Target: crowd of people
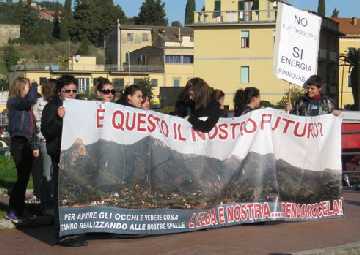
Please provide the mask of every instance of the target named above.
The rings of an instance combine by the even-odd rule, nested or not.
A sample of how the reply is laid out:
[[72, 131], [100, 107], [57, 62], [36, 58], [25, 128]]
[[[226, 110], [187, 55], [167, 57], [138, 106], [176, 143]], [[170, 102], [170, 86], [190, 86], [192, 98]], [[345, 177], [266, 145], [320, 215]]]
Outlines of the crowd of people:
[[[58, 198], [58, 166], [60, 159], [63, 119], [67, 111], [63, 106], [64, 100], [77, 98], [78, 88], [77, 80], [72, 75], [64, 75], [56, 80], [50, 79], [42, 87], [42, 94], [38, 95], [38, 88], [36, 84], [25, 78], [19, 77], [12, 84], [7, 105], [9, 115], [9, 131], [11, 138], [11, 153], [15, 163], [17, 172], [17, 180], [10, 194], [9, 209], [6, 217], [13, 222], [17, 222], [24, 216], [25, 200], [25, 193], [31, 173], [34, 177], [34, 194], [41, 199], [42, 213], [54, 215], [55, 225], [59, 229], [59, 221], [57, 204]], [[216, 124], [220, 118], [229, 116], [224, 107], [225, 93], [220, 90], [213, 90], [202, 78], [194, 78], [189, 80], [176, 101], [175, 110], [171, 114], [184, 118], [198, 131], [209, 132]], [[323, 82], [319, 76], [314, 75], [304, 84], [305, 94], [292, 105], [288, 104], [285, 109], [290, 113], [303, 116], [313, 116], [330, 113], [339, 115], [332, 100], [321, 93]], [[125, 88], [118, 99], [114, 85], [107, 79], [99, 78], [96, 85], [96, 93], [98, 100], [105, 102], [114, 102], [126, 106], [146, 110], [150, 109], [150, 97], [139, 85], [132, 85]], [[241, 116], [259, 108], [261, 104], [261, 97], [259, 89], [252, 87], [237, 90], [234, 99], [234, 117]], [[86, 245], [86, 241], [78, 236], [71, 236], [59, 240], [59, 244], [74, 246]]]

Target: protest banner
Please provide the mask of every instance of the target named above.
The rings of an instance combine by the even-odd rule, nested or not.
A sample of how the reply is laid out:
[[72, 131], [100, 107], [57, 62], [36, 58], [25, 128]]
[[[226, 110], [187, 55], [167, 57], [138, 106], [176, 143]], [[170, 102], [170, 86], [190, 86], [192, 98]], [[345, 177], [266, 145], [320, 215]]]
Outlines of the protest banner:
[[276, 27], [275, 49], [274, 60], [274, 72], [277, 78], [287, 81], [290, 83], [302, 86], [307, 79], [312, 75], [317, 74], [320, 33], [322, 18], [306, 11], [303, 11], [284, 3], [279, 3], [279, 10]]
[[343, 216], [341, 191], [341, 119], [332, 115], [313, 117], [299, 117], [274, 109], [260, 109], [238, 118], [222, 118], [208, 134], [195, 131], [186, 120], [169, 115], [122, 106], [111, 103], [89, 102], [71, 100], [64, 103], [66, 111], [63, 128], [59, 183], [60, 236], [92, 232], [141, 235], [164, 234], [191, 231], [207, 228], [215, 228], [249, 223], [275, 221], [313, 220]]

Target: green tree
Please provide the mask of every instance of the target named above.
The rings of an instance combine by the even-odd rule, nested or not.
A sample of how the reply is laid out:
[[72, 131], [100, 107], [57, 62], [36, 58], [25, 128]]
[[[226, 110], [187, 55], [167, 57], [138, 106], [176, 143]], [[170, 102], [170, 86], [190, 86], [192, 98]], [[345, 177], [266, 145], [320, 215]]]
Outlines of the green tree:
[[57, 9], [54, 19], [53, 24], [52, 36], [57, 39], [61, 39], [62, 37], [61, 32], [62, 34], [61, 27], [61, 26], [59, 18], [59, 13]]
[[20, 54], [19, 53], [15, 48], [13, 45], [8, 45], [4, 50], [4, 60], [7, 71], [9, 72], [11, 71], [11, 67], [17, 64], [20, 58]]
[[187, 0], [185, 11], [185, 24], [192, 24], [194, 21], [194, 13], [196, 9], [196, 1], [194, 0]]
[[88, 56], [90, 53], [90, 43], [87, 37], [84, 37], [81, 41], [79, 48], [77, 52], [77, 54], [82, 55]]
[[140, 11], [137, 18], [136, 17], [135, 23], [139, 25], [150, 25], [165, 26], [169, 23], [166, 17], [165, 7], [165, 3], [164, 3], [160, 0], [145, 0], [142, 5], [140, 9]]
[[356, 105], [358, 110], [360, 110], [360, 47], [359, 49], [353, 48], [348, 48], [348, 53], [346, 57], [346, 61], [350, 64], [351, 68], [350, 79], [354, 101], [355, 105]]
[[59, 39], [65, 41], [69, 40], [70, 36], [70, 32], [72, 28], [74, 25], [74, 23], [72, 11], [72, 0], [65, 0], [63, 14], [62, 12], [60, 27]]
[[326, 9], [325, 0], [319, 0], [318, 7], [318, 14], [325, 17], [326, 13]]
[[173, 21], [171, 24], [172, 27], [182, 27], [182, 25], [180, 21]]
[[105, 33], [106, 34], [115, 27], [118, 19], [119, 19], [120, 23], [125, 23], [126, 19], [125, 15], [123, 11], [119, 5], [115, 6], [112, 0], [77, 0], [75, 3], [74, 24], [75, 24], [73, 31], [72, 36], [74, 40], [80, 40], [84, 37], [87, 37], [94, 45], [99, 46], [103, 46]]

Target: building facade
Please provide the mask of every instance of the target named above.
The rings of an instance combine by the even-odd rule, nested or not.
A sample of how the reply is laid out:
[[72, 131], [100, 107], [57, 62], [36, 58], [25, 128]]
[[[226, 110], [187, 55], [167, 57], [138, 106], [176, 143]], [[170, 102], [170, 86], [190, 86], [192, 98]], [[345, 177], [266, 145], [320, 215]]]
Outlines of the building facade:
[[343, 35], [339, 39], [339, 52], [340, 56], [339, 61], [339, 102], [341, 107], [344, 108], [350, 105], [354, 104], [354, 99], [352, 93], [352, 85], [349, 78], [350, 76], [351, 66], [344, 60], [348, 52], [349, 48], [353, 48], [360, 49], [360, 19], [354, 17], [352, 18], [333, 18], [333, 20], [339, 23], [340, 31]]
[[0, 24], [0, 47], [6, 46], [8, 44], [9, 40], [13, 39], [20, 38], [20, 25], [14, 25]]
[[[232, 108], [234, 95], [237, 89], [252, 86], [261, 89], [262, 100], [277, 104], [289, 89], [288, 83], [277, 79], [273, 73], [273, 62], [277, 9], [276, 1], [260, 0], [251, 1], [237, 0], [206, 0], [203, 10], [194, 14], [194, 23], [190, 25], [194, 30], [194, 75], [204, 78], [212, 86], [222, 90], [226, 93], [225, 103]], [[325, 79], [327, 84], [325, 91], [337, 100], [338, 76], [337, 58], [338, 52], [338, 23], [324, 17], [321, 32], [318, 73]], [[328, 73], [329, 67], [332, 72]]]

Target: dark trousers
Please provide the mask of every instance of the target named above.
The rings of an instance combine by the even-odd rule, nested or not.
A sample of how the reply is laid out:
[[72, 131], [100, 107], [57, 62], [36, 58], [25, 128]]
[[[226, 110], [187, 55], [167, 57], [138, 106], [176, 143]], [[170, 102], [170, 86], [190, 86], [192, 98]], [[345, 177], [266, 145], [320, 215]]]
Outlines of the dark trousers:
[[59, 170], [59, 166], [58, 168], [59, 163], [59, 159], [56, 157], [51, 157], [53, 169], [53, 176], [52, 176], [54, 192], [54, 204], [55, 202], [54, 211], [54, 222], [56, 234], [57, 239], [60, 230], [59, 211], [59, 207], [58, 190]]
[[31, 172], [33, 159], [32, 150], [30, 142], [24, 137], [11, 137], [11, 153], [15, 163], [17, 172], [17, 180], [10, 194], [9, 209], [16, 212], [17, 216], [22, 216], [24, 212], [25, 204], [25, 196], [26, 190]]

